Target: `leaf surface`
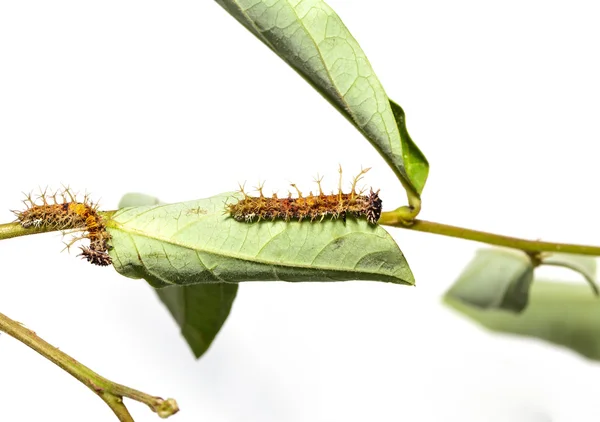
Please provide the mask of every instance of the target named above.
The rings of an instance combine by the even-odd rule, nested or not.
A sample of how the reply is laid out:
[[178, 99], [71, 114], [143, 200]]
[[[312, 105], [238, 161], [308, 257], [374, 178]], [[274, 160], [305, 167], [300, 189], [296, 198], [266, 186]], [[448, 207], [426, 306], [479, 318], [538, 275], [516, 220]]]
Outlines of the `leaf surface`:
[[495, 332], [520, 335], [542, 339], [551, 343], [567, 347], [582, 355], [595, 360], [600, 360], [600, 300], [591, 294], [588, 286], [565, 283], [542, 281], [536, 280], [531, 287], [529, 306], [522, 313], [518, 314], [511, 313], [500, 310], [485, 310], [470, 306], [450, 295], [444, 296], [444, 302], [449, 306], [474, 321]]
[[124, 195], [119, 202], [118, 208], [133, 207], [137, 206], [156, 205], [160, 204], [161, 202], [158, 198], [153, 196], [141, 193], [135, 193], [131, 192]]
[[471, 306], [486, 309], [503, 309], [516, 312], [520, 312], [527, 306], [530, 288], [533, 278], [534, 266], [529, 257], [521, 252], [516, 252], [499, 249], [481, 249], [465, 269], [447, 293], [447, 296]]
[[197, 358], [204, 354], [223, 325], [229, 314], [238, 289], [238, 284], [216, 283], [214, 284], [200, 284], [184, 286], [173, 286], [156, 290], [159, 297], [166, 306], [181, 329], [181, 333]]
[[404, 117], [404, 113], [395, 103], [391, 103], [364, 52], [336, 13], [323, 0], [215, 0], [251, 32], [292, 67], [347, 118], [371, 143], [387, 162], [406, 187], [419, 197], [423, 189], [428, 173], [427, 161], [408, 134], [404, 121], [397, 121], [399, 111]]
[[[155, 290], [159, 298], [167, 308], [179, 326], [183, 336], [196, 358], [202, 356], [210, 346], [227, 318], [229, 314], [238, 289], [238, 284], [218, 283], [213, 284], [199, 284], [183, 286], [173, 286]], [[153, 196], [137, 193], [128, 193], [123, 196], [119, 203], [119, 208], [161, 204], [160, 200]]]
[[590, 286], [593, 292], [596, 296], [600, 296], [600, 291], [598, 287], [596, 272], [597, 272], [597, 266], [596, 259], [589, 256], [584, 256], [571, 254], [557, 253], [553, 253], [542, 258], [541, 265], [547, 265], [567, 268], [582, 275], [584, 279]]
[[371, 280], [414, 285], [413, 275], [401, 251], [393, 239], [382, 227], [371, 225], [364, 220], [349, 219], [345, 222], [328, 220], [313, 223], [292, 221], [265, 221], [250, 224], [238, 222], [225, 213], [225, 201], [236, 201], [239, 195], [232, 193], [194, 201], [172, 204], [119, 209], [107, 222], [107, 229], [112, 236], [110, 253], [116, 271], [128, 277], [145, 279], [156, 288], [172, 285], [191, 285], [199, 283], [234, 283], [242, 281], [324, 281]]

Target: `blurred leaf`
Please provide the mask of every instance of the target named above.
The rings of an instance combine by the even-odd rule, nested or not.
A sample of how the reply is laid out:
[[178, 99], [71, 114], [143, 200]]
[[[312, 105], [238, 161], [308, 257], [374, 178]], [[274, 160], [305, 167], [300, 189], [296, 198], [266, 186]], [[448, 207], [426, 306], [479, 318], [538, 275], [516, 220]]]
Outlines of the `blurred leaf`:
[[[200, 284], [184, 286], [172, 286], [167, 288], [155, 289], [159, 298], [165, 305], [180, 327], [183, 336], [197, 358], [204, 354], [223, 325], [229, 314], [238, 289], [238, 284], [220, 283]], [[118, 208], [151, 205], [156, 205], [161, 202], [158, 198], [148, 195], [136, 193], [128, 193], [123, 196], [119, 203]]]
[[[418, 197], [422, 191], [428, 174], [428, 163], [408, 135], [401, 109], [394, 115], [393, 106], [379, 81], [362, 49], [335, 12], [322, 0], [287, 1], [277, 0], [215, 0], [253, 34], [290, 65], [333, 105], [366, 137], [404, 183]], [[402, 123], [396, 120], [399, 111], [402, 116]]]
[[497, 308], [520, 312], [527, 306], [530, 286], [533, 279], [533, 273], [534, 267], [529, 257], [521, 251], [517, 253], [501, 249], [484, 249], [477, 251], [476, 255], [447, 293], [449, 297], [459, 300], [466, 304], [480, 308]]
[[156, 205], [160, 204], [160, 200], [156, 197], [140, 193], [128, 193], [123, 196], [119, 202], [118, 208], [133, 207], [137, 206]]
[[585, 256], [559, 253], [555, 253], [542, 257], [541, 264], [546, 265], [557, 266], [570, 269], [581, 274], [588, 283], [597, 297], [600, 293], [597, 285], [596, 274], [596, 259], [589, 256]]
[[590, 294], [587, 286], [573, 284], [542, 281], [536, 280], [531, 287], [529, 307], [519, 314], [514, 314], [498, 310], [484, 310], [469, 306], [454, 298], [449, 295], [445, 296], [444, 301], [447, 305], [487, 328], [493, 331], [539, 338], [555, 344], [567, 347], [591, 359], [600, 360], [600, 301]]
[[370, 225], [367, 221], [349, 218], [346, 222], [329, 220], [316, 223], [291, 221], [266, 221], [250, 224], [237, 222], [225, 214], [225, 201], [239, 199], [238, 194], [232, 193], [189, 202], [154, 206], [146, 206], [120, 209], [106, 223], [108, 231], [112, 237], [110, 254], [115, 268], [120, 274], [133, 278], [144, 278], [155, 287], [209, 283], [252, 281], [321, 281], [372, 280], [404, 284], [414, 284], [413, 275], [401, 251], [393, 239], [382, 227]]
[[219, 283], [217, 284], [200, 284], [185, 286], [174, 286], [160, 289], [156, 289], [158, 296], [167, 307], [181, 329], [182, 334], [196, 357], [199, 358], [209, 347], [227, 318], [229, 314], [238, 289], [238, 284]]

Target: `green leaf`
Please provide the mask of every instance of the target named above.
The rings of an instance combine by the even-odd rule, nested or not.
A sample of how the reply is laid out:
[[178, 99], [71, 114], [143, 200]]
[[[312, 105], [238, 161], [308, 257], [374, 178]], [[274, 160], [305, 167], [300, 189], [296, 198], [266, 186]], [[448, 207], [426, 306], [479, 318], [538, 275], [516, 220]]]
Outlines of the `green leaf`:
[[320, 281], [373, 280], [414, 285], [414, 278], [402, 253], [390, 235], [381, 226], [374, 226], [361, 219], [325, 220], [321, 222], [271, 221], [250, 224], [237, 222], [225, 214], [225, 201], [237, 201], [239, 194], [231, 193], [194, 201], [165, 205], [126, 208], [118, 210], [106, 223], [108, 232], [112, 235], [110, 252], [115, 270], [128, 277], [145, 279], [155, 287], [204, 283], [233, 283], [243, 281]]
[[497, 310], [482, 310], [468, 305], [449, 295], [445, 296], [444, 300], [447, 305], [492, 331], [538, 338], [559, 345], [567, 347], [582, 355], [595, 360], [600, 360], [600, 302], [597, 297], [590, 295], [588, 286], [535, 280], [531, 288], [529, 306], [521, 314], [513, 314]]
[[596, 274], [596, 259], [589, 256], [585, 256], [570, 254], [558, 253], [554, 253], [542, 257], [541, 261], [541, 265], [557, 266], [570, 269], [581, 274], [592, 289], [593, 293], [597, 296], [600, 296], [600, 292], [597, 285]]
[[159, 297], [167, 307], [181, 329], [182, 334], [197, 358], [204, 354], [223, 325], [229, 314], [238, 289], [238, 284], [220, 283], [216, 284], [200, 284], [185, 286], [174, 286], [155, 290]]
[[[409, 137], [404, 122], [399, 122], [388, 97], [362, 49], [335, 12], [323, 0], [215, 0], [251, 32], [291, 66], [346, 117], [372, 144], [399, 177], [405, 187], [418, 197], [422, 191], [428, 174], [428, 165], [423, 155]], [[402, 120], [405, 113], [400, 109]]]
[[404, 111], [398, 104], [391, 100], [389, 101], [400, 132], [400, 137], [402, 144], [404, 163], [407, 174], [409, 175], [416, 190], [419, 194], [422, 192], [429, 173], [429, 163], [424, 155], [409, 135], [406, 125], [406, 119]]
[[534, 265], [529, 257], [521, 252], [516, 252], [499, 249], [483, 249], [479, 251], [447, 293], [447, 296], [472, 306], [485, 309], [504, 309], [516, 312], [520, 312], [527, 306], [530, 288], [533, 278]]
[[118, 208], [132, 207], [137, 206], [156, 205], [160, 204], [160, 200], [156, 197], [145, 194], [139, 193], [128, 193], [123, 196], [119, 202]]
[[[182, 334], [197, 359], [202, 356], [210, 346], [229, 314], [238, 289], [238, 284], [218, 283], [220, 284], [200, 284], [184, 286], [173, 286], [161, 289], [155, 289], [159, 298], [168, 309], [181, 329]], [[159, 199], [149, 195], [137, 193], [127, 193], [121, 199], [117, 208], [151, 205], [156, 205], [160, 203]]]

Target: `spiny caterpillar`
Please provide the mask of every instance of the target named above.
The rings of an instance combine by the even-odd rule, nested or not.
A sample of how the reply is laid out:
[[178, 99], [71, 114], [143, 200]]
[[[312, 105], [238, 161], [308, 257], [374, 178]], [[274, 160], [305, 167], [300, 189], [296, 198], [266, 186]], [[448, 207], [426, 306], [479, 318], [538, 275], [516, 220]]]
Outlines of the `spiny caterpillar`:
[[226, 208], [230, 215], [237, 221], [250, 223], [256, 221], [281, 219], [288, 221], [293, 219], [300, 221], [307, 219], [311, 221], [322, 220], [327, 217], [335, 219], [340, 217], [344, 222], [348, 216], [365, 216], [369, 223], [376, 224], [381, 214], [382, 202], [378, 195], [379, 191], [375, 192], [371, 189], [369, 194], [363, 195], [363, 191], [357, 193], [355, 188], [369, 168], [363, 170], [354, 178], [350, 193], [342, 193], [342, 171], [340, 166], [339, 171], [340, 175], [338, 193], [328, 195], [324, 194], [321, 185], [322, 178], [315, 179], [319, 189], [319, 194], [314, 196], [312, 192], [305, 198], [295, 184], [290, 185], [295, 188], [298, 194], [298, 198], [293, 198], [291, 193], [285, 198], [278, 198], [275, 193], [271, 198], [263, 196], [263, 186], [258, 186], [259, 197], [248, 196], [241, 186], [240, 191], [245, 197], [234, 204], [226, 204]]
[[86, 238], [90, 241], [89, 247], [84, 246], [80, 247], [82, 257], [92, 264], [103, 266], [111, 265], [112, 261], [108, 254], [110, 235], [106, 230], [104, 223], [98, 212], [98, 205], [92, 202], [86, 194], [80, 202], [68, 187], [51, 195], [44, 190], [35, 201], [30, 193], [23, 202], [27, 208], [23, 211], [13, 211], [22, 227], [27, 228], [34, 227], [55, 230], [67, 230], [84, 231], [83, 235], [73, 238], [66, 248], [70, 248], [76, 241]]

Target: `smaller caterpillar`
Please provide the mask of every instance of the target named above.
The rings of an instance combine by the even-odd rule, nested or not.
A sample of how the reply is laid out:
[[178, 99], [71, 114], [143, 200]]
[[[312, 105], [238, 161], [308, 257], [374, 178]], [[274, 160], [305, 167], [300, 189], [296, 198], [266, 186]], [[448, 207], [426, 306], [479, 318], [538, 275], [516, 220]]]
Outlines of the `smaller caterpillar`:
[[67, 245], [67, 249], [80, 239], [89, 239], [90, 243], [89, 247], [84, 246], [80, 247], [82, 257], [92, 264], [103, 266], [111, 265], [112, 261], [108, 254], [110, 235], [106, 230], [102, 217], [98, 214], [98, 205], [90, 201], [88, 195], [84, 196], [83, 201], [78, 201], [68, 187], [51, 195], [46, 192], [41, 193], [38, 198], [41, 203], [33, 199], [30, 193], [23, 202], [27, 208], [23, 211], [13, 211], [22, 227], [27, 228], [33, 227], [54, 230], [67, 230], [84, 231], [83, 235], [74, 238]]
[[382, 202], [379, 196], [379, 190], [375, 192], [371, 189], [369, 194], [365, 195], [361, 192], [356, 193], [356, 186], [370, 168], [364, 169], [354, 178], [350, 193], [342, 193], [342, 171], [340, 166], [339, 172], [340, 176], [338, 194], [324, 195], [321, 185], [322, 177], [315, 180], [319, 189], [319, 194], [304, 197], [295, 184], [290, 185], [296, 189], [298, 197], [293, 199], [291, 192], [287, 198], [278, 198], [275, 193], [271, 198], [263, 196], [263, 186], [258, 187], [259, 197], [254, 197], [247, 195], [241, 186], [240, 191], [245, 197], [234, 204], [226, 204], [226, 211], [237, 221], [250, 223], [256, 221], [282, 219], [286, 221], [295, 220], [301, 221], [306, 219], [311, 221], [322, 220], [327, 217], [335, 219], [340, 218], [345, 222], [348, 216], [360, 217], [364, 215], [369, 223], [376, 224], [381, 214]]

